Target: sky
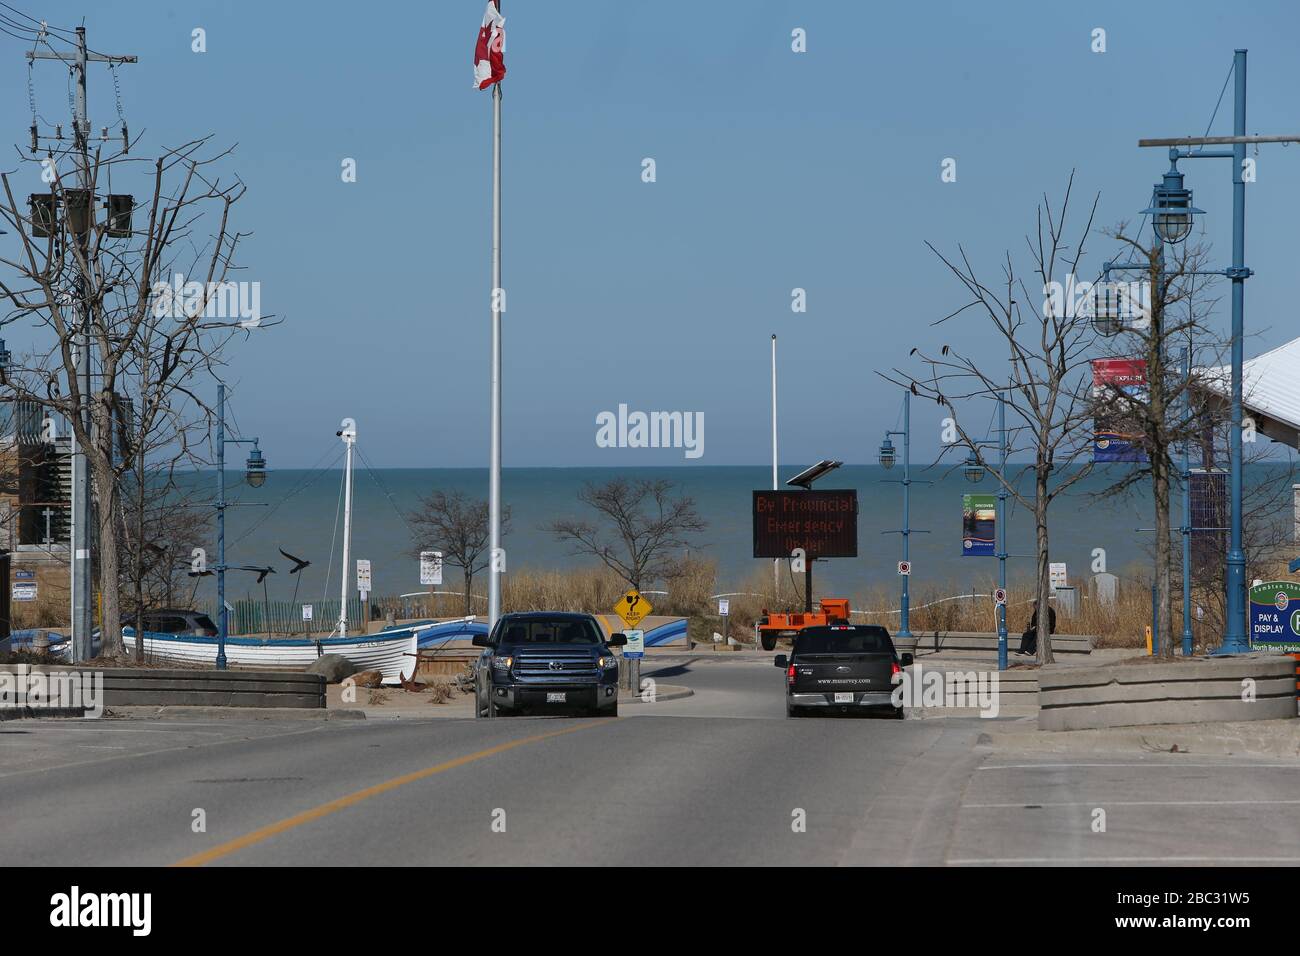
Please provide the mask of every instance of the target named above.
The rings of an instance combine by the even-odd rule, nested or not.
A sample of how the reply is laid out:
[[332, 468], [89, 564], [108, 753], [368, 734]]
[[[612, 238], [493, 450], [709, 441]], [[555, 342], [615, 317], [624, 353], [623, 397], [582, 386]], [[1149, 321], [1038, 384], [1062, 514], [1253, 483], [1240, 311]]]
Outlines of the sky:
[[[1296, 133], [1294, 57], [1300, 10], [1294, 3], [1011, 2], [895, 4], [750, 0], [740, 3], [505, 0], [504, 165], [504, 465], [511, 466], [755, 465], [770, 460], [770, 335], [779, 336], [780, 459], [798, 466], [826, 457], [866, 463], [898, 416], [902, 393], [877, 373], [897, 366], [920, 372], [909, 350], [953, 343], [992, 360], [998, 348], [977, 319], [930, 327], [966, 299], [924, 242], [952, 252], [960, 243], [991, 278], [1008, 248], [1025, 269], [1024, 238], [1044, 192], [1056, 203], [1073, 168], [1079, 208], [1100, 192], [1098, 228], [1137, 221], [1168, 161], [1163, 150], [1138, 149], [1138, 137], [1204, 134], [1237, 47], [1249, 48], [1249, 133]], [[85, 21], [92, 50], [140, 57], [119, 70], [122, 110], [144, 153], [207, 134], [236, 150], [227, 167], [249, 186], [234, 221], [245, 232], [239, 279], [260, 282], [261, 311], [282, 321], [232, 345], [225, 374], [239, 431], [258, 436], [271, 468], [309, 467], [336, 448], [340, 419], [356, 419], [360, 446], [375, 467], [483, 467], [488, 462], [492, 99], [472, 86], [472, 54], [484, 0], [402, 3], [19, 1], [12, 6], [65, 29]], [[1300, 147], [1262, 146], [1247, 197], [1247, 355], [1297, 335], [1292, 230], [1300, 197]], [[596, 417], [620, 407], [704, 417], [702, 454], [689, 458], [683, 449], [600, 447]], [[1219, 266], [1230, 256], [1230, 164], [1219, 159], [1182, 163]], [[25, 43], [0, 33], [0, 127], [21, 147], [31, 121]], [[38, 114], [68, 126], [66, 69], [45, 61], [31, 74]], [[91, 127], [117, 126], [113, 77], [103, 65], [90, 72]], [[941, 443], [939, 408], [914, 407], [914, 455], [933, 458]], [[1092, 268], [1117, 250], [1094, 233]], [[1231, 133], [1231, 89], [1212, 131]], [[18, 349], [34, 333], [12, 325], [1, 333]], [[807, 312], [791, 311], [793, 289], [805, 289]], [[956, 160], [956, 181], [941, 181], [943, 160]], [[806, 31], [806, 53], [792, 51], [793, 30]], [[193, 30], [204, 30], [207, 52], [193, 52]], [[1105, 29], [1105, 53], [1093, 52], [1094, 29]], [[643, 182], [644, 159], [654, 159], [655, 182]], [[346, 159], [356, 160], [356, 182], [342, 178]]]

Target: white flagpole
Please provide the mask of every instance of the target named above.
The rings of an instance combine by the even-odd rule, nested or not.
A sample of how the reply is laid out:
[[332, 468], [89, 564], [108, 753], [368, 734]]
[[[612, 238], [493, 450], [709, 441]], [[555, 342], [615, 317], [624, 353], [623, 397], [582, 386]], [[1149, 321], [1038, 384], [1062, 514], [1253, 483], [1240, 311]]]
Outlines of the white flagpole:
[[489, 581], [488, 626], [493, 628], [500, 614], [501, 596], [500, 564], [501, 528], [500, 476], [501, 466], [502, 335], [500, 301], [502, 285], [501, 258], [501, 84], [499, 80], [493, 87], [493, 119], [494, 127], [493, 150], [492, 345], [491, 372], [491, 436], [489, 490]]
[[[777, 420], [777, 335], [772, 333], [771, 340], [772, 353], [771, 360], [772, 394], [772, 482], [773, 490], [779, 490], [778, 467]], [[774, 559], [774, 594], [779, 600], [780, 590], [780, 571], [781, 559]]]

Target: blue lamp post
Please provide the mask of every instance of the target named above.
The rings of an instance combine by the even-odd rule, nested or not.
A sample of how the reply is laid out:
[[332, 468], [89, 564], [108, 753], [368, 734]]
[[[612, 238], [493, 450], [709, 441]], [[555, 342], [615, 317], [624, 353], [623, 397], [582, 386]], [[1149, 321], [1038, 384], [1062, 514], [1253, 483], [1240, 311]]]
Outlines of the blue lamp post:
[[228, 632], [228, 612], [225, 597], [225, 575], [228, 568], [225, 558], [225, 511], [228, 506], [225, 496], [225, 444], [253, 444], [246, 465], [246, 481], [253, 488], [261, 487], [266, 481], [266, 464], [258, 446], [258, 439], [226, 439], [225, 434], [224, 410], [225, 406], [225, 384], [218, 383], [217, 449], [218, 495], [215, 505], [218, 515], [218, 562], [215, 569], [217, 577], [219, 610], [218, 649], [215, 665], [218, 670], [227, 670], [227, 659], [225, 649]]
[[[1005, 484], [999, 481], [996, 514], [996, 557], [998, 561], [998, 586], [1004, 593], [1007, 585], [1006, 506], [1008, 494]], [[998, 402], [996, 443], [999, 451], [999, 474], [1005, 477], [1008, 453], [1005, 420], [1006, 394], [1000, 391], [996, 396]], [[1005, 670], [1008, 665], [1008, 637], [1005, 603], [998, 603], [997, 608], [998, 652], [998, 670]], [[973, 446], [963, 466], [963, 475], [969, 482], [978, 483], [983, 479], [985, 472], [980, 456]], [[976, 447], [995, 444], [990, 438], [972, 442]]]
[[901, 436], [903, 444], [903, 476], [901, 480], [896, 479], [903, 487], [903, 516], [902, 528], [896, 532], [887, 531], [882, 533], [899, 533], [902, 538], [902, 561], [908, 564], [908, 573], [900, 574], [901, 582], [900, 628], [897, 637], [901, 639], [910, 639], [910, 597], [909, 592], [910, 570], [910, 535], [914, 533], [927, 533], [910, 528], [910, 487], [914, 482], [910, 475], [910, 390], [904, 392], [903, 427], [901, 431], [887, 429], [878, 454], [879, 464], [886, 469], [892, 469], [896, 461], [896, 450], [891, 440], [892, 436]]
[[[1170, 149], [1171, 168], [1153, 188], [1151, 204], [1142, 213], [1151, 217], [1154, 234], [1160, 245], [1157, 263], [1157, 283], [1163, 282], [1164, 268], [1164, 245], [1180, 243], [1190, 234], [1195, 216], [1205, 212], [1192, 205], [1192, 191], [1184, 187], [1184, 177], [1177, 167], [1180, 152]], [[1185, 656], [1191, 656], [1193, 648], [1191, 625], [1191, 533], [1197, 529], [1191, 525], [1189, 437], [1185, 435], [1182, 444], [1182, 466], [1180, 475], [1183, 485], [1182, 522], [1179, 530], [1182, 537], [1182, 583], [1183, 595], [1182, 648]], [[1112, 318], [1108, 310], [1103, 310], [1100, 297], [1093, 324], [1103, 335], [1114, 335], [1123, 330], [1123, 321]], [[1106, 262], [1102, 273], [1108, 281], [1112, 271], [1128, 270], [1149, 271], [1150, 263], [1118, 263]], [[1155, 589], [1153, 585], [1153, 654], [1159, 639]], [[1190, 345], [1183, 350], [1184, 377], [1190, 383]], [[1184, 409], [1190, 416], [1191, 408], [1189, 384], [1184, 384]], [[1226, 272], [1189, 270], [1185, 274], [1203, 274], [1222, 275]], [[1161, 332], [1157, 327], [1153, 332], [1159, 345]]]
[[[1246, 634], [1246, 562], [1243, 545], [1243, 451], [1242, 447], [1243, 385], [1244, 282], [1253, 274], [1244, 264], [1246, 145], [1251, 142], [1300, 142], [1297, 136], [1246, 136], [1247, 50], [1234, 50], [1234, 121], [1232, 137], [1183, 137], [1172, 139], [1141, 139], [1139, 147], [1169, 147], [1170, 160], [1211, 158], [1232, 160], [1233, 217], [1232, 266], [1218, 273], [1231, 280], [1231, 388], [1229, 434], [1230, 540], [1226, 563], [1226, 616], [1223, 640], [1216, 654], [1244, 653], [1250, 649]], [[1230, 145], [1231, 149], [1204, 149], [1207, 144]]]

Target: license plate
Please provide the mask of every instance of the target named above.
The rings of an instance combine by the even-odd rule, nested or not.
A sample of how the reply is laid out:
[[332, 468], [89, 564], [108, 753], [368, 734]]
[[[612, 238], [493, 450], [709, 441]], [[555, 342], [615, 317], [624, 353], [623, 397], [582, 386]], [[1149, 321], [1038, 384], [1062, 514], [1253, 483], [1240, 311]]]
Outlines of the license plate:
[[834, 694], [834, 703], [854, 703], [854, 693], [837, 693]]
[[546, 695], [546, 703], [564, 703], [566, 700], [566, 693], [560, 692], [548, 692]]

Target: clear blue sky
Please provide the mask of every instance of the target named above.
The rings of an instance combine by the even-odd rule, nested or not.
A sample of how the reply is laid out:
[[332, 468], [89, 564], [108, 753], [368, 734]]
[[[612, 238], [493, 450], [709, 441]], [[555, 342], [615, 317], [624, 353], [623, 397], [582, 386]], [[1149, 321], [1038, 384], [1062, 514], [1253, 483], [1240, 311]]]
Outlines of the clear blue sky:
[[[1250, 132], [1297, 132], [1295, 53], [1300, 17], [1295, 3], [876, 3], [506, 0], [508, 78], [505, 85], [506, 466], [687, 464], [680, 451], [598, 449], [595, 415], [618, 407], [705, 413], [705, 466], [769, 460], [769, 334], [781, 336], [781, 459], [796, 465], [827, 457], [866, 462], [898, 413], [898, 392], [874, 372], [906, 361], [911, 346], [979, 339], [977, 322], [942, 335], [926, 325], [965, 300], [922, 241], [950, 248], [960, 240], [991, 276], [1005, 247], [1021, 250], [1041, 191], [1057, 196], [1073, 166], [1081, 200], [1101, 191], [1100, 226], [1135, 218], [1167, 163], [1160, 150], [1138, 150], [1138, 137], [1203, 133], [1238, 45], [1250, 49]], [[341, 417], [357, 418], [362, 446], [375, 466], [484, 466], [487, 460], [490, 251], [490, 95], [472, 90], [471, 55], [484, 0], [397, 4], [22, 0], [13, 5], [64, 28], [85, 20], [92, 49], [141, 57], [120, 71], [126, 119], [154, 149], [206, 133], [239, 147], [234, 167], [250, 187], [237, 226], [255, 233], [242, 252], [243, 278], [262, 282], [262, 308], [286, 320], [232, 349], [230, 373], [241, 430], [260, 435], [271, 467], [310, 466], [331, 443]], [[1262, 147], [1257, 183], [1248, 186], [1248, 354], [1300, 333], [1293, 304], [1294, 229], [1300, 217], [1300, 148]], [[1230, 253], [1229, 165], [1211, 160], [1183, 163], [1221, 265]], [[13, 142], [24, 144], [29, 123], [23, 43], [0, 34], [0, 117]], [[37, 107], [48, 120], [67, 122], [65, 71], [48, 62], [36, 68]], [[94, 128], [116, 122], [110, 74], [92, 70], [91, 118]], [[916, 411], [918, 456], [932, 455], [940, 440], [934, 406]], [[807, 289], [808, 313], [790, 312], [791, 288]], [[808, 53], [790, 52], [793, 28], [807, 30]], [[1090, 52], [1092, 28], [1107, 30], [1107, 53]], [[957, 159], [957, 183], [939, 181], [944, 157]], [[341, 182], [343, 158], [358, 160], [358, 182]], [[191, 53], [192, 28], [206, 29], [207, 53]], [[656, 159], [658, 182], [641, 182], [642, 158]], [[1232, 132], [1230, 90], [1215, 131]]]

